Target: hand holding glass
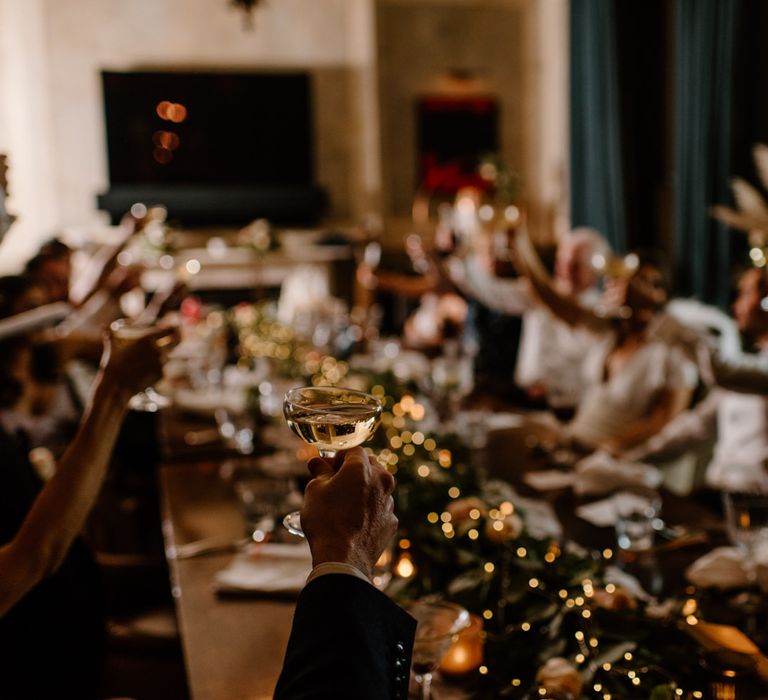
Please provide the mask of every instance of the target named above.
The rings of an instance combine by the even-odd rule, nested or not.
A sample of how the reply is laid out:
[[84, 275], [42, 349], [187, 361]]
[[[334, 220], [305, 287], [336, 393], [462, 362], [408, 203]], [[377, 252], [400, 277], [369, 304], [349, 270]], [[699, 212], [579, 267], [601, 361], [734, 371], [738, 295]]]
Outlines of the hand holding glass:
[[[298, 437], [317, 448], [321, 457], [328, 459], [335, 457], [338, 451], [345, 450], [361, 445], [373, 435], [381, 417], [382, 403], [374, 397], [366, 393], [339, 387], [304, 387], [291, 390], [285, 395], [283, 410], [288, 426]], [[300, 515], [298, 511], [286, 515], [283, 523], [291, 533], [303, 536], [300, 521]]]

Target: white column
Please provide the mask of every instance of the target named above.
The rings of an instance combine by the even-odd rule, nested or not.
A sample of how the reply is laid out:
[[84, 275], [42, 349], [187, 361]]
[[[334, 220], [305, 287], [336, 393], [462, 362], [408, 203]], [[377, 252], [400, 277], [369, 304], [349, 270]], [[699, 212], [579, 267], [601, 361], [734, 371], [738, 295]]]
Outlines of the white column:
[[7, 152], [9, 159], [9, 194], [8, 209], [19, 217], [0, 248], [0, 273], [16, 272], [26, 259], [35, 253], [40, 243], [53, 234], [58, 217], [58, 208], [55, 193], [51, 126], [52, 122], [48, 99], [47, 60], [43, 0], [0, 0], [0, 151]]

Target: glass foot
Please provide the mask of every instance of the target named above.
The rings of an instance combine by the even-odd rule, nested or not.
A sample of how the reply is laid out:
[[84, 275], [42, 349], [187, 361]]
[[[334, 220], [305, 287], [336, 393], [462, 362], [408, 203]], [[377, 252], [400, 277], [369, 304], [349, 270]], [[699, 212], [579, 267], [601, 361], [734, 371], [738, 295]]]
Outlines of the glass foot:
[[305, 536], [301, 526], [300, 515], [300, 511], [293, 511], [285, 516], [282, 521], [285, 528], [292, 534], [303, 538]]

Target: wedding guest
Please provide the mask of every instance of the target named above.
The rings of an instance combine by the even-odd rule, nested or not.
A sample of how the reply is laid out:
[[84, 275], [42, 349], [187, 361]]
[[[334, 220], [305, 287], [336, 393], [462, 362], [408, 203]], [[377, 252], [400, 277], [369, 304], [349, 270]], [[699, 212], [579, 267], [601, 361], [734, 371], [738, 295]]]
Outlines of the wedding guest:
[[[491, 271], [490, 262], [480, 248], [463, 260], [453, 257], [448, 268], [453, 280], [468, 295], [490, 308], [512, 316], [522, 317], [522, 329], [517, 355], [516, 365], [512, 369], [516, 384], [526, 390], [533, 399], [544, 397], [553, 408], [573, 408], [579, 403], [583, 390], [580, 368], [582, 359], [591, 342], [591, 337], [583, 328], [564, 322], [539, 300], [528, 279], [523, 276], [513, 279], [495, 277]], [[587, 308], [597, 303], [599, 296], [596, 286], [598, 278], [591, 260], [596, 255], [608, 256], [610, 248], [599, 232], [588, 228], [577, 228], [561, 238], [556, 249], [554, 286], [559, 294], [572, 298]]]
[[9, 434], [0, 430], [3, 467], [0, 471], [0, 652], [3, 672], [0, 676], [0, 697], [18, 700], [29, 698], [58, 697], [97, 698], [104, 638], [98, 577], [93, 560], [79, 534], [103, 482], [110, 456], [131, 396], [160, 377], [164, 353], [178, 341], [176, 329], [158, 328], [132, 339], [108, 337], [94, 390], [77, 434], [59, 462], [55, 475], [43, 486], [30, 466], [24, 433]]
[[659, 322], [660, 312], [667, 298], [667, 286], [661, 266], [652, 259], [641, 255], [637, 269], [631, 276], [607, 279], [604, 300], [606, 309], [619, 309], [618, 317], [606, 319], [606, 328], [593, 342], [583, 361], [582, 372], [586, 388], [572, 421], [565, 426], [564, 435], [577, 446], [590, 449], [601, 448], [613, 453], [619, 453], [647, 439], [661, 429], [689, 405], [698, 381], [698, 375], [695, 364], [687, 358], [680, 347], [655, 337], [654, 326]]
[[738, 327], [757, 351], [755, 355], [716, 361], [711, 373], [712, 380], [721, 384], [691, 411], [684, 413], [659, 433], [629, 453], [631, 459], [662, 458], [673, 457], [715, 437], [713, 455], [705, 473], [709, 486], [726, 491], [759, 491], [768, 494], [768, 397], [765, 390], [766, 374], [768, 370], [768, 310], [764, 301], [768, 296], [768, 277], [763, 269], [753, 268], [741, 274], [738, 295], [732, 307]]
[[455, 338], [460, 334], [467, 317], [467, 303], [457, 292], [454, 286], [441, 271], [433, 256], [426, 252], [418, 235], [412, 234], [406, 238], [405, 247], [417, 275], [411, 275], [377, 269], [363, 260], [359, 263], [356, 274], [359, 285], [369, 290], [377, 289], [392, 292], [406, 298], [417, 300], [418, 305], [403, 323], [403, 342], [410, 347], [422, 350], [438, 350], [446, 338]]
[[393, 511], [394, 478], [360, 447], [338, 455], [334, 462], [314, 457], [308, 465], [314, 478], [307, 486], [301, 520], [312, 554], [313, 569], [298, 601], [283, 667], [274, 695], [276, 700], [360, 700], [389, 700], [407, 697], [411, 655], [416, 623], [413, 618], [372, 585], [371, 580], [375, 563], [396, 532], [398, 523]]

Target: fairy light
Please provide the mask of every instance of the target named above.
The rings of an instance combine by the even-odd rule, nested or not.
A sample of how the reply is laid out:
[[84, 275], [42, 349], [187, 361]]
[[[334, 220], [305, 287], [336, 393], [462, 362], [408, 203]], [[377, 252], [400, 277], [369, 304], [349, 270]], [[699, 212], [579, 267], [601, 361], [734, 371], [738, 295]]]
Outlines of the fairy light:
[[467, 534], [470, 540], [477, 540], [479, 537], [479, 533], [477, 529], [473, 528], [467, 532]]
[[402, 553], [395, 567], [395, 572], [400, 578], [407, 579], [412, 577], [415, 573], [415, 567], [410, 557], [407, 553]]
[[563, 599], [567, 598], [568, 594], [568, 591], [565, 589], [561, 589], [558, 593], [559, 597], [562, 599]]
[[583, 606], [585, 602], [584, 598], [580, 596], [577, 596], [574, 600], [575, 604], [578, 606]]
[[544, 556], [544, 558], [545, 562], [550, 563], [550, 564], [554, 562], [556, 557], [555, 556], [552, 552], [547, 552]]
[[581, 613], [582, 617], [586, 619], [589, 619], [591, 616], [591, 611], [587, 609], [584, 609]]
[[576, 640], [581, 642], [585, 639], [584, 635], [582, 631], [577, 631], [574, 635]]
[[686, 623], [691, 626], [693, 626], [697, 625], [699, 621], [697, 617], [694, 615], [690, 615], [686, 617]]
[[413, 444], [417, 445], [421, 445], [425, 442], [425, 437], [423, 433], [417, 431], [417, 432], [413, 433], [412, 438], [412, 440]]
[[426, 438], [423, 445], [425, 450], [429, 451], [430, 452], [436, 449], [436, 444], [435, 440], [431, 438]]
[[631, 661], [633, 658], [633, 654], [632, 656], [631, 652], [626, 652], [624, 655], [624, 659], [628, 661]]
[[440, 517], [438, 513], [434, 512], [430, 512], [427, 516], [427, 519], [430, 523], [435, 524], [439, 521]]
[[410, 411], [410, 415], [414, 421], [421, 421], [425, 417], [426, 411], [424, 406], [420, 404], [415, 404]]
[[521, 630], [525, 632], [530, 631], [531, 627], [530, 623], [526, 622], [525, 622], [521, 624]]
[[411, 444], [406, 444], [403, 448], [403, 454], [407, 456], [413, 456], [415, 453], [415, 447]]
[[581, 653], [579, 653], [574, 657], [576, 662], [580, 664], [584, 662], [586, 657]]
[[594, 638], [590, 638], [589, 643], [590, 647], [594, 648], [598, 648], [599, 643], [598, 639]]
[[478, 672], [482, 675], [486, 675], [488, 672], [488, 668], [486, 667], [488, 666], [482, 665], [478, 668]]
[[489, 517], [492, 519], [499, 520], [504, 518], [502, 517], [504, 517], [499, 509], [494, 508], [489, 510]]
[[400, 549], [405, 550], [410, 549], [411, 545], [411, 543], [409, 539], [403, 538], [398, 543]]
[[605, 586], [605, 589], [607, 593], [612, 594], [616, 591], [616, 587], [614, 584], [610, 583]]
[[486, 562], [484, 565], [484, 569], [486, 573], [493, 573], [495, 569], [495, 565], [491, 562]]
[[614, 553], [613, 554], [613, 550], [609, 548], [605, 548], [602, 553], [603, 558], [607, 560], [612, 558]]
[[628, 678], [633, 679], [637, 676], [636, 672], [631, 670], [627, 673]]
[[642, 683], [641, 682], [640, 678], [636, 677], [633, 677], [631, 680], [632, 684], [636, 686], [638, 686]]
[[487, 609], [483, 611], [482, 615], [484, 619], [489, 620], [493, 618], [493, 612], [489, 609]]
[[417, 473], [420, 477], [425, 478], [429, 476], [431, 471], [428, 465], [420, 465], [417, 470]]
[[441, 518], [442, 522], [447, 523], [451, 521], [452, 517], [450, 513], [446, 511], [440, 515], [440, 520]]
[[402, 440], [399, 436], [395, 435], [390, 440], [390, 444], [393, 449], [398, 449], [403, 446], [403, 442]]
[[492, 528], [497, 531], [501, 532], [504, 528], [504, 524], [503, 521], [499, 520], [495, 520], [492, 524]]
[[514, 511], [514, 507], [512, 503], [508, 501], [506, 501], [500, 504], [499, 509], [503, 515], [511, 515]]
[[609, 672], [610, 672], [612, 667], [611, 663], [607, 662], [605, 663], [604, 663], [602, 667], [604, 671]]
[[453, 531], [453, 526], [449, 523], [444, 523], [441, 527], [442, 531], [447, 534], [448, 533]]
[[539, 584], [540, 583], [538, 579], [534, 577], [532, 577], [528, 582], [529, 586], [532, 588], [538, 588]]
[[687, 616], [691, 615], [696, 612], [697, 608], [697, 601], [691, 598], [686, 600], [683, 606], [681, 611], [683, 616]]
[[526, 557], [527, 553], [527, 552], [526, 548], [521, 546], [517, 548], [516, 553], [518, 557], [522, 558]]
[[514, 687], [518, 687], [520, 686], [522, 682], [521, 679], [517, 678], [515, 678], [511, 680], [511, 685]]
[[405, 419], [401, 416], [395, 416], [392, 421], [393, 428], [394, 427], [398, 429], [401, 429], [405, 427]]
[[602, 689], [602, 685], [599, 683], [595, 683], [593, 686], [593, 690], [596, 692], [600, 692]]
[[473, 520], [477, 520], [480, 518], [481, 514], [480, 510], [476, 508], [472, 508], [469, 512], [468, 514], [469, 518]]
[[410, 443], [412, 440], [413, 435], [411, 431], [406, 430], [401, 433], [400, 437], [404, 444], [405, 443]]
[[573, 608], [574, 606], [575, 605], [573, 600], [571, 599], [567, 599], [569, 600], [566, 600], [565, 604], [567, 608]]

